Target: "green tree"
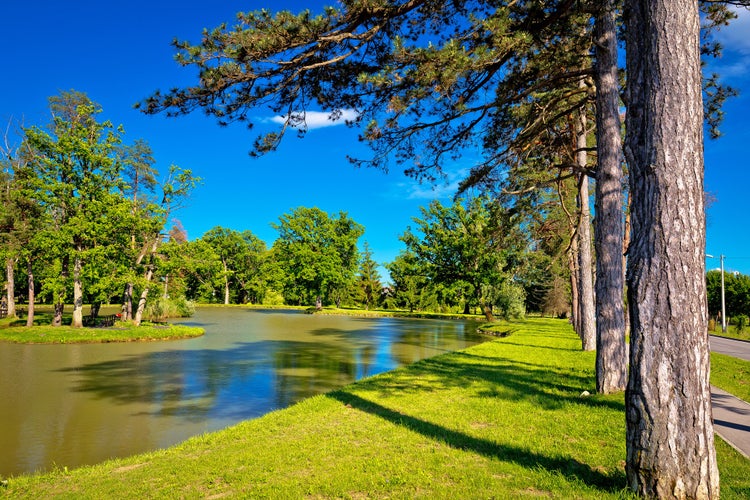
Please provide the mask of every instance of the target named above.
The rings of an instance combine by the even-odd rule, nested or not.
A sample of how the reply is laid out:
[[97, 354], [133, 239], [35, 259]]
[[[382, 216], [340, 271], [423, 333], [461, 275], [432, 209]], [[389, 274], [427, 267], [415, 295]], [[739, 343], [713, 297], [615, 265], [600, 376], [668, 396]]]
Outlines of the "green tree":
[[222, 264], [223, 293], [224, 303], [229, 305], [231, 296], [240, 302], [246, 302], [249, 297], [253, 298], [252, 302], [257, 302], [262, 299], [265, 287], [261, 273], [263, 255], [266, 251], [265, 244], [249, 231], [240, 232], [218, 226], [213, 228], [203, 235], [202, 239], [212, 247], [221, 260]]
[[[168, 278], [168, 288], [170, 296], [183, 294], [189, 300], [194, 300], [202, 302], [214, 302], [221, 301], [222, 293], [224, 286], [224, 271], [221, 258], [207, 241], [198, 238], [198, 240], [181, 242], [174, 240], [162, 244], [159, 249], [160, 258], [156, 264], [155, 274], [163, 278]], [[156, 295], [166, 294], [160, 290], [153, 290]]]
[[369, 309], [371, 305], [376, 305], [380, 298], [382, 287], [381, 278], [378, 269], [378, 264], [372, 258], [372, 254], [368, 242], [364, 242], [364, 247], [359, 264], [359, 270], [357, 280], [357, 285], [358, 298], [361, 303], [365, 305], [365, 309]]
[[348, 217], [347, 213], [341, 212], [335, 217], [331, 217], [325, 212], [317, 208], [299, 207], [290, 213], [280, 216], [278, 224], [271, 225], [278, 231], [279, 235], [273, 246], [276, 261], [285, 274], [282, 292], [287, 303], [315, 304], [318, 309], [324, 301], [328, 302], [340, 299], [342, 290], [347, 290], [354, 280], [358, 262], [357, 241], [364, 231], [363, 227]]
[[423, 304], [422, 298], [427, 289], [428, 284], [427, 273], [414, 252], [408, 250], [404, 250], [391, 262], [385, 265], [389, 272], [393, 287], [392, 293], [398, 307], [407, 307], [411, 313], [416, 309], [420, 309]]
[[31, 161], [36, 172], [38, 199], [52, 217], [53, 223], [49, 230], [56, 233], [49, 238], [58, 255], [62, 280], [55, 286], [57, 294], [54, 324], [59, 324], [62, 312], [63, 294], [69, 264], [72, 260], [73, 308], [72, 326], [82, 327], [83, 283], [84, 267], [97, 248], [117, 240], [118, 234], [112, 230], [119, 212], [115, 207], [123, 201], [118, 196], [120, 166], [115, 157], [121, 131], [108, 122], [98, 123], [96, 117], [102, 110], [83, 93], [71, 91], [50, 98], [50, 107], [54, 119], [48, 131], [35, 126], [25, 130], [26, 139], [33, 154]]
[[433, 284], [439, 284], [454, 292], [459, 291], [465, 298], [464, 314], [468, 314], [471, 305], [481, 306], [489, 322], [493, 319], [492, 309], [505, 292], [510, 292], [507, 283], [512, 277], [506, 266], [508, 247], [506, 238], [515, 236], [511, 227], [502, 225], [503, 213], [498, 211], [498, 207], [484, 198], [475, 198], [466, 202], [458, 200], [451, 206], [447, 207], [436, 201], [422, 209], [422, 218], [414, 218], [418, 226], [418, 233], [408, 229], [401, 238], [408, 250], [420, 260], [427, 275]]
[[143, 233], [143, 244], [140, 251], [137, 255], [136, 264], [145, 268], [141, 283], [142, 288], [137, 308], [134, 314], [133, 321], [136, 325], [140, 324], [151, 288], [151, 284], [158, 261], [156, 254], [165, 236], [162, 232], [166, 223], [174, 211], [180, 208], [195, 187], [201, 182], [200, 178], [193, 175], [191, 170], [174, 165], [170, 165], [166, 178], [161, 183], [161, 200], [158, 205], [152, 205], [146, 218], [153, 223], [145, 225], [148, 230]]

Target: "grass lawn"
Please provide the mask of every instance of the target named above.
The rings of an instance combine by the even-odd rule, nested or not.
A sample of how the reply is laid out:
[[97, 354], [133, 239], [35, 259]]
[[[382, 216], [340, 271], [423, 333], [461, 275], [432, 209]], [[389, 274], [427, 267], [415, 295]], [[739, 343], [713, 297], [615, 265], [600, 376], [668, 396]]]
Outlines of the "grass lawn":
[[[632, 498], [625, 485], [624, 395], [580, 397], [583, 391], [595, 392], [594, 353], [580, 351], [580, 341], [565, 320], [534, 319], [518, 324], [510, 336], [429, 359], [354, 384], [212, 434], [195, 437], [175, 447], [83, 468], [7, 479], [5, 497], [46, 498], [58, 496], [72, 498], [232, 498], [520, 498], [535, 497], [566, 498]], [[717, 438], [717, 449], [722, 477], [722, 499], [747, 498], [750, 493], [750, 462]]]
[[750, 402], [750, 362], [719, 353], [711, 353], [711, 383], [716, 386], [730, 393], [747, 402]]
[[709, 334], [718, 336], [740, 340], [750, 341], [750, 327], [747, 326], [740, 332], [737, 331], [737, 327], [734, 325], [727, 325], [727, 332], [722, 332], [720, 324], [719, 323], [718, 328], [714, 328], [714, 330], [709, 330]]
[[24, 326], [0, 327], [0, 342], [26, 343], [32, 344], [37, 343], [96, 343], [121, 342], [171, 340], [195, 337], [205, 334], [203, 328], [180, 325], [155, 325], [143, 324], [138, 327], [125, 323], [116, 323], [114, 327], [104, 328], [75, 328], [68, 326], [53, 327], [47, 325], [28, 328]]
[[[25, 316], [18, 318], [6, 318], [0, 319], [0, 342], [29, 343], [92, 343], [168, 340], [196, 337], [206, 333], [202, 328], [183, 325], [142, 323], [138, 328], [129, 323], [117, 322], [113, 327], [103, 328], [74, 328], [70, 326], [71, 318], [69, 313], [63, 317], [63, 325], [58, 327], [50, 326], [52, 315], [51, 306], [36, 306], [34, 326], [30, 328], [25, 326], [26, 320]], [[100, 315], [114, 314], [119, 308], [108, 307]]]

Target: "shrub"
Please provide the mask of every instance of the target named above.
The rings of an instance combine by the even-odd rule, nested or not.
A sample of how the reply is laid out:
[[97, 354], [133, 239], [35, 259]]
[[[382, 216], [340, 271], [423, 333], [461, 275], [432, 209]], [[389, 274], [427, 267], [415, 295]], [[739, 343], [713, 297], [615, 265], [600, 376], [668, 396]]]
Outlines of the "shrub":
[[144, 318], [153, 321], [162, 321], [169, 318], [184, 317], [189, 317], [193, 315], [195, 311], [195, 307], [193, 302], [189, 301], [184, 297], [170, 298], [160, 297], [148, 303], [144, 312]]
[[748, 316], [744, 315], [745, 314], [742, 314], [735, 316], [735, 320], [738, 334], [739, 333], [743, 333], [744, 329], [748, 324]]

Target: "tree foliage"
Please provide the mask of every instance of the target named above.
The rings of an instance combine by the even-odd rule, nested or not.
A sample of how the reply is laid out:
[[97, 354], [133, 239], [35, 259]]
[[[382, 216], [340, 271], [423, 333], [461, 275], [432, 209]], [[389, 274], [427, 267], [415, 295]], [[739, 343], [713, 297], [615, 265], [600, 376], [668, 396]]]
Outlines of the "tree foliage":
[[491, 320], [493, 306], [501, 306], [502, 314], [508, 316], [512, 310], [517, 316], [518, 308], [510, 306], [514, 301], [523, 304], [523, 294], [514, 291], [522, 288], [513, 282], [513, 272], [507, 265], [510, 255], [515, 249], [509, 242], [518, 236], [500, 208], [484, 198], [475, 198], [465, 202], [459, 200], [447, 207], [436, 201], [422, 209], [422, 217], [413, 219], [418, 227], [416, 231], [409, 229], [400, 237], [408, 249], [416, 258], [427, 279], [434, 285], [439, 285], [462, 299], [467, 314], [471, 306], [481, 306], [487, 317]]
[[365, 229], [353, 220], [343, 211], [333, 218], [318, 208], [299, 207], [290, 213], [281, 216], [278, 223], [273, 225], [280, 235], [273, 245], [275, 258], [282, 269], [286, 270], [282, 292], [287, 303], [319, 305], [323, 302], [339, 304], [344, 294], [353, 282], [359, 259], [357, 242]]

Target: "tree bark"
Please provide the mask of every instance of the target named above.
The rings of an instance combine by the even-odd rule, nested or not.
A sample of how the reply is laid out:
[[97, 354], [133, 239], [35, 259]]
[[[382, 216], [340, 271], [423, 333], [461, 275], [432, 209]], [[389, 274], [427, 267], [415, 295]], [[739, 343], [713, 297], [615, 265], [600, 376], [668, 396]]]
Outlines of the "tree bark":
[[27, 261], [28, 294], [28, 302], [27, 315], [26, 326], [31, 328], [34, 324], [35, 306], [35, 289], [32, 265], [32, 260], [30, 256]]
[[[141, 323], [143, 314], [148, 296], [150, 283], [153, 277], [153, 265], [148, 265], [145, 277], [145, 282], [146, 284], [141, 294], [136, 311], [133, 318], [133, 323], [138, 327]], [[158, 247], [159, 243], [159, 236], [157, 235], [152, 243], [150, 251], [148, 255], [152, 258]], [[139, 264], [147, 253], [144, 251], [141, 256], [139, 256]]]
[[[65, 291], [61, 291], [56, 294], [54, 308], [54, 313], [52, 322], [52, 326], [62, 326], [62, 318], [64, 310]], [[68, 255], [62, 256], [61, 271], [61, 278], [66, 281], [69, 275], [68, 272], [69, 259]]]
[[11, 318], [16, 316], [15, 297], [15, 279], [14, 277], [15, 259], [11, 257], [6, 259], [7, 295], [7, 317]]
[[630, 170], [632, 233], [627, 274], [631, 328], [631, 371], [626, 392], [627, 446], [627, 476], [630, 485], [638, 495], [661, 498], [719, 498], [719, 478], [715, 454], [709, 382], [709, 359], [705, 281], [705, 223], [703, 181], [703, 117], [700, 57], [700, 28], [697, 2], [693, 0], [627, 0], [625, 13], [627, 40], [628, 103], [626, 149]]
[[[588, 184], [588, 177], [584, 172], [581, 176], [579, 191], [579, 200], [580, 214], [578, 232], [578, 275], [580, 318], [580, 335], [582, 342], [582, 349], [587, 352], [596, 349], [596, 328], [595, 307], [593, 287], [593, 280], [591, 244], [589, 191]], [[577, 126], [577, 162], [580, 169], [585, 169], [587, 165], [586, 115], [583, 109], [580, 114]], [[585, 86], [585, 82], [581, 81], [579, 86]]]
[[597, 156], [598, 160], [595, 193], [596, 305], [596, 366], [597, 392], [606, 394], [625, 390], [626, 380], [624, 290], [622, 248], [623, 244], [622, 147], [620, 133], [618, 77], [615, 0], [606, 0], [601, 3], [595, 22], [595, 52], [596, 56], [595, 73], [596, 84]]
[[578, 261], [578, 239], [577, 234], [573, 231], [571, 243], [568, 254], [568, 263], [570, 275], [571, 299], [571, 322], [577, 335], [581, 338], [581, 318], [579, 302], [580, 301], [579, 294]]
[[82, 264], [80, 256], [76, 255], [74, 260], [73, 277], [74, 301], [72, 315], [72, 320], [71, 327], [83, 327], [83, 316], [82, 312], [83, 300], [83, 295], [81, 279], [81, 274]]
[[125, 287], [123, 295], [122, 318], [123, 321], [130, 321], [133, 317], [133, 284], [130, 282], [125, 285]]
[[223, 268], [224, 272], [224, 305], [229, 305], [230, 293], [227, 264], [225, 259], [222, 259]]
[[133, 322], [136, 326], [140, 326], [147, 301], [149, 290], [149, 284], [153, 276], [153, 270], [150, 265], [146, 273], [145, 280], [147, 284], [144, 288], [141, 293], [136, 311], [134, 315]]

